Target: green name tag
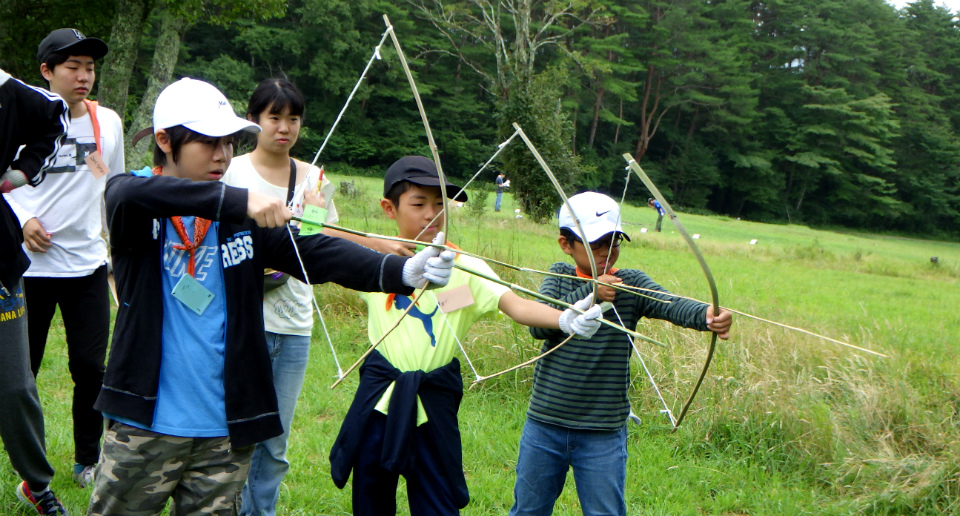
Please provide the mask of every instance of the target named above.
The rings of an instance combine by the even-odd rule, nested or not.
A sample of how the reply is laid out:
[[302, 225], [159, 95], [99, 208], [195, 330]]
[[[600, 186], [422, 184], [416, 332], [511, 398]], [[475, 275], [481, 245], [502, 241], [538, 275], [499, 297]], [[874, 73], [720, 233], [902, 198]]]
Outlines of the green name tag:
[[301, 220], [300, 236], [308, 236], [318, 234], [322, 231], [324, 223], [326, 219], [328, 211], [327, 209], [318, 207], [313, 205], [306, 205]]

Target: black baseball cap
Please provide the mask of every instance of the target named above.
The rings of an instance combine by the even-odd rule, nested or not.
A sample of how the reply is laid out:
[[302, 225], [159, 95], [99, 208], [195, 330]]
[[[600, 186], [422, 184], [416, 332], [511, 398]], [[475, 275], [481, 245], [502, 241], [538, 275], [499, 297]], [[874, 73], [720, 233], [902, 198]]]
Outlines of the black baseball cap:
[[[384, 197], [386, 197], [393, 186], [402, 181], [407, 181], [422, 186], [440, 186], [440, 179], [434, 162], [426, 157], [418, 156], [405, 156], [392, 164], [387, 170], [384, 180]], [[447, 181], [446, 186], [447, 197], [456, 201], [467, 202], [467, 193], [457, 186]]]
[[105, 56], [108, 52], [108, 46], [102, 40], [95, 38], [87, 38], [79, 30], [71, 28], [61, 28], [53, 31], [42, 40], [38, 48], [37, 55], [38, 60], [41, 64], [46, 62], [50, 54], [57, 53], [80, 56], [89, 56], [96, 60]]

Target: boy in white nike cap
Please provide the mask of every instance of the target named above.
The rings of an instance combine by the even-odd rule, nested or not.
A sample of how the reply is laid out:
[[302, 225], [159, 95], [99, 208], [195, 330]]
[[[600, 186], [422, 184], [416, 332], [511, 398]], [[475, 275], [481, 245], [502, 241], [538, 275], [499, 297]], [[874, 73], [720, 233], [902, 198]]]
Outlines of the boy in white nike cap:
[[[514, 503], [509, 515], [550, 515], [563, 488], [568, 469], [573, 469], [580, 504], [585, 515], [625, 515], [626, 423], [630, 408], [627, 392], [630, 382], [631, 344], [628, 335], [604, 325], [589, 339], [574, 338], [536, 364], [531, 400], [519, 447]], [[588, 252], [593, 254], [598, 281], [609, 284], [622, 284], [644, 289], [644, 297], [603, 285], [598, 288], [598, 302], [613, 302], [613, 310], [603, 316], [633, 330], [642, 317], [666, 320], [687, 328], [715, 332], [723, 339], [728, 338], [731, 316], [725, 309], [715, 318], [712, 307], [700, 302], [674, 297], [639, 270], [614, 268], [623, 238], [629, 240], [622, 227], [619, 207], [611, 197], [595, 192], [584, 192], [568, 199], [572, 211], [565, 205], [561, 208], [559, 218], [560, 235], [558, 242], [563, 253], [572, 257], [575, 265], [561, 262], [551, 266], [550, 271], [559, 275], [546, 277], [539, 292], [551, 298], [570, 302], [580, 299], [593, 290], [593, 283], [581, 280], [593, 278]], [[568, 336], [558, 331], [531, 327], [530, 332], [535, 338], [544, 340], [543, 352], [553, 348]], [[584, 234], [577, 228], [574, 217], [579, 220]], [[664, 293], [651, 295], [650, 290]]]
[[172, 499], [171, 514], [237, 514], [239, 494], [247, 475], [254, 444], [282, 433], [263, 328], [263, 268], [274, 268], [304, 281], [303, 266], [313, 283], [335, 282], [352, 289], [407, 294], [427, 284], [445, 285], [452, 267], [453, 253], [444, 256], [434, 247], [409, 258], [381, 254], [347, 241], [322, 235], [293, 238], [285, 226], [292, 216], [282, 200], [218, 182], [233, 157], [233, 146], [242, 132], [258, 133], [258, 125], [236, 116], [222, 92], [200, 80], [183, 79], [167, 87], [158, 98], [154, 112], [154, 167], [152, 177], [125, 175], [110, 178], [106, 188], [106, 205], [120, 305], [103, 386], [95, 406], [109, 421], [88, 515], [158, 515]]

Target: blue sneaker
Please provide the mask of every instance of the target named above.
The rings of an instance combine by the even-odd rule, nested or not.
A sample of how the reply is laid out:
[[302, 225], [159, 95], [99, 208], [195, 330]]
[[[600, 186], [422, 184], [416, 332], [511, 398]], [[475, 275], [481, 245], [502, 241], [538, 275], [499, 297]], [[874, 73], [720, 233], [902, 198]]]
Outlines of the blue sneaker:
[[29, 505], [41, 515], [50, 516], [56, 516], [58, 515], [69, 516], [69, 514], [51, 489], [38, 496], [34, 496], [28, 487], [25, 480], [16, 488], [16, 494], [19, 500], [25, 504]]

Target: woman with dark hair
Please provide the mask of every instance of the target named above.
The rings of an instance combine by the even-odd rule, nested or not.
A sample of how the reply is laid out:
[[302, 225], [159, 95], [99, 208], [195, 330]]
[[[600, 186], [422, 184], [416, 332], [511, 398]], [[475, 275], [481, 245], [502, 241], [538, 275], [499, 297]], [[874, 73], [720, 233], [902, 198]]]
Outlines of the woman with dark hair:
[[[267, 269], [263, 309], [265, 334], [270, 353], [283, 433], [279, 436], [257, 444], [252, 460], [248, 480], [243, 490], [241, 515], [274, 516], [279, 493], [279, 486], [289, 468], [285, 453], [296, 404], [304, 379], [313, 324], [313, 294], [309, 285]], [[305, 203], [318, 205], [328, 210], [325, 223], [337, 223], [338, 217], [332, 198], [334, 191], [333, 184], [325, 177], [322, 169], [291, 157], [291, 150], [297, 142], [305, 109], [304, 97], [295, 85], [285, 79], [271, 78], [261, 82], [250, 97], [246, 118], [262, 126], [253, 151], [233, 159], [222, 181], [229, 185], [284, 199], [296, 217], [302, 215]], [[362, 238], [326, 229], [322, 233], [349, 239], [380, 252], [410, 256], [414, 253], [400, 243]]]

